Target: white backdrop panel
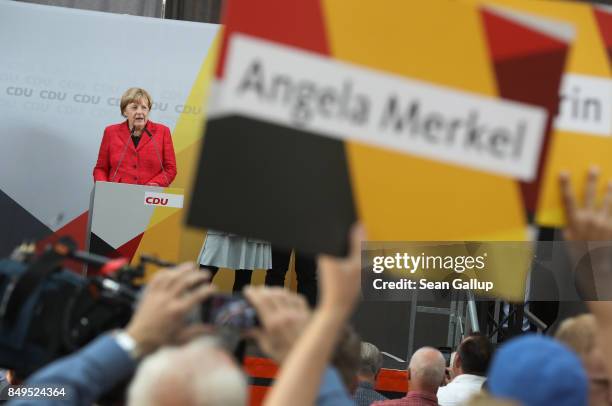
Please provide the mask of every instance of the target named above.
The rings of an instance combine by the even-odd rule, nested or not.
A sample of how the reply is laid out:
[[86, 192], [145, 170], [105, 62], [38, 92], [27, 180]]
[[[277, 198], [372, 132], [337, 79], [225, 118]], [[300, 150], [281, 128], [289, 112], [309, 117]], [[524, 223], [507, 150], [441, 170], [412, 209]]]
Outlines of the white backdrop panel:
[[168, 20], [37, 5], [0, 0], [0, 189], [54, 231], [87, 210], [93, 182], [92, 173], [104, 127], [122, 121], [119, 109], [119, 98], [128, 87], [143, 87], [150, 92], [155, 103], [150, 118], [173, 129], [218, 29], [219, 25]]

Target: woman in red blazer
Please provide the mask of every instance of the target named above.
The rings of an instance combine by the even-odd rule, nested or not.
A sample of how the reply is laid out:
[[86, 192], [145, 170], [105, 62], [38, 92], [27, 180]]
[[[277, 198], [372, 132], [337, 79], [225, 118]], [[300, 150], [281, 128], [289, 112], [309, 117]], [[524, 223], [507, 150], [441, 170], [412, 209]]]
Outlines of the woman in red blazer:
[[167, 187], [171, 184], [177, 174], [176, 161], [169, 127], [147, 120], [152, 104], [152, 99], [146, 90], [138, 88], [130, 88], [123, 94], [120, 104], [121, 114], [126, 117], [126, 121], [106, 127], [100, 148], [96, 165], [93, 171], [94, 181], [103, 181]]

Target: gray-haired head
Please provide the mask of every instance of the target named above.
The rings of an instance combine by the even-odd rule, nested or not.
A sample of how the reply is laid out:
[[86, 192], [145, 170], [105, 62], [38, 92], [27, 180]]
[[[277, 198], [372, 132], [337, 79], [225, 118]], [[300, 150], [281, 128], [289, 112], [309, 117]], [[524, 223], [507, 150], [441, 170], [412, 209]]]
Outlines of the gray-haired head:
[[381, 353], [377, 347], [371, 343], [367, 342], [361, 342], [361, 358], [359, 370], [359, 375], [366, 378], [375, 378], [379, 372], [382, 367], [383, 361], [383, 357]]
[[418, 390], [432, 393], [436, 393], [444, 378], [445, 366], [445, 361], [444, 357], [440, 351], [431, 347], [423, 347], [415, 352], [410, 360], [409, 367], [410, 384], [411, 390]]
[[129, 405], [167, 406], [179, 404], [185, 406], [197, 405], [210, 406], [244, 406], [247, 401], [247, 383], [243, 374], [229, 355], [218, 346], [216, 340], [209, 337], [195, 340], [183, 347], [167, 347], [158, 351], [144, 360], [139, 367], [135, 376], [129, 387], [128, 400]]

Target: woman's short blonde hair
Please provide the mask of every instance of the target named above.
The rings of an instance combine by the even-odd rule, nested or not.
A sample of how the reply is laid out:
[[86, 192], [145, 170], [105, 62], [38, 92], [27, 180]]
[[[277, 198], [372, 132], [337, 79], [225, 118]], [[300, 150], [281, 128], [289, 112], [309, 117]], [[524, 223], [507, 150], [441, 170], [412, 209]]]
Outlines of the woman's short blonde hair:
[[148, 103], [149, 111], [152, 106], [152, 99], [149, 93], [145, 89], [139, 88], [130, 88], [125, 91], [121, 98], [120, 105], [120, 110], [122, 115], [124, 115], [124, 112], [127, 105], [133, 102], [136, 102], [141, 99], [146, 99]]

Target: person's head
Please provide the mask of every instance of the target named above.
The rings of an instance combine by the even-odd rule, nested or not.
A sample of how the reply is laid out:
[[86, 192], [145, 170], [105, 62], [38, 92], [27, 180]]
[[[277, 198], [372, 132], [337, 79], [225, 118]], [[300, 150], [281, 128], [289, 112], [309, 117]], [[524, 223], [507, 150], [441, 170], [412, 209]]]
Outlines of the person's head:
[[229, 355], [225, 351], [221, 350], [213, 338], [206, 337], [197, 339], [182, 347], [167, 347], [158, 351], [144, 360], [139, 367], [128, 391], [128, 405], [168, 406], [178, 404], [186, 406], [194, 405], [213, 406], [241, 406], [247, 403], [247, 383], [245, 377]]
[[362, 342], [360, 350], [360, 362], [358, 374], [359, 380], [369, 382], [374, 384], [376, 380], [383, 363], [383, 356], [376, 346], [368, 342]]
[[347, 325], [343, 330], [339, 341], [332, 358], [332, 364], [338, 371], [346, 388], [350, 393], [354, 393], [358, 385], [357, 377], [360, 363], [360, 356], [361, 342], [360, 338], [351, 326]]
[[460, 344], [457, 349], [456, 354], [452, 361], [451, 365], [454, 376], [465, 374], [469, 374], [481, 376], [486, 376], [487, 371], [493, 354], [494, 348], [486, 336], [480, 335], [472, 335], [465, 338]]
[[444, 357], [440, 351], [431, 347], [423, 347], [415, 352], [410, 359], [408, 370], [408, 377], [410, 381], [410, 390], [426, 392], [436, 394], [439, 387], [442, 383], [444, 378], [445, 365], [446, 365]]
[[120, 106], [121, 114], [127, 118], [129, 127], [138, 129], [139, 130], [143, 129], [148, 119], [148, 115], [152, 106], [152, 99], [149, 93], [145, 90], [141, 88], [130, 88], [121, 96]]
[[559, 406], [587, 406], [587, 376], [578, 357], [566, 346], [548, 337], [532, 335], [525, 335], [512, 340], [502, 346], [495, 354], [489, 371], [487, 383], [488, 390], [493, 396], [515, 400], [526, 406], [554, 405]]
[[584, 314], [579, 316], [566, 319], [560, 326], [556, 333], [555, 337], [560, 341], [568, 346], [578, 354], [585, 368], [589, 381], [589, 404], [594, 406], [605, 405], [612, 405], [612, 388], [605, 369], [604, 359], [596, 340], [597, 326], [594, 316], [590, 314]]

